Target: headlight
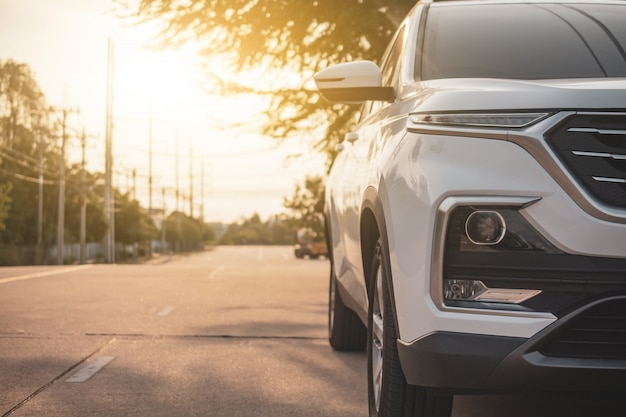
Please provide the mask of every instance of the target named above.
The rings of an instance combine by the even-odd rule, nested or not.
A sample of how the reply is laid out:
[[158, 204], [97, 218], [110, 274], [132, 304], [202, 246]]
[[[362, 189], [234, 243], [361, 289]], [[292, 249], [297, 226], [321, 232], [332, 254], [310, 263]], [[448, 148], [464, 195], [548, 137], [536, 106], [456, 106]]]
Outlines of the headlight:
[[550, 113], [456, 113], [452, 114], [444, 113], [416, 113], [410, 115], [410, 121], [415, 124], [436, 125], [461, 126], [486, 127], [503, 128], [520, 128], [528, 126], [538, 122], [547, 117]]

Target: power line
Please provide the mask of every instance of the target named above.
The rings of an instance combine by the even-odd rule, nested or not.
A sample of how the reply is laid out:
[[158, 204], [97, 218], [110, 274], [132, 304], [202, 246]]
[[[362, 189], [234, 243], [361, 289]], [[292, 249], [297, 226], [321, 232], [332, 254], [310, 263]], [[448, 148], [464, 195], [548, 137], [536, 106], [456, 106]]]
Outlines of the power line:
[[58, 185], [59, 183], [58, 181], [48, 180], [41, 180], [38, 178], [29, 177], [18, 173], [12, 172], [6, 169], [0, 167], [0, 171], [12, 176], [17, 179], [37, 184], [42, 183], [45, 185]]

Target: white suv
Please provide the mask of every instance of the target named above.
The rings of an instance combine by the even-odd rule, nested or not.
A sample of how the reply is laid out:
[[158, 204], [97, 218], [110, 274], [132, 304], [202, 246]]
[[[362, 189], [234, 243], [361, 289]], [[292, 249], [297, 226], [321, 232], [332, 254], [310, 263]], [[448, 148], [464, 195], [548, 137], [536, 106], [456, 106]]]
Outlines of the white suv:
[[454, 393], [502, 390], [626, 390], [626, 2], [616, 1], [484, 1], [418, 2], [397, 31], [379, 66], [366, 60], [330, 66], [314, 76], [321, 94], [330, 102], [363, 103], [359, 124], [338, 147], [339, 153], [329, 176], [326, 193], [326, 215], [331, 262], [329, 340], [336, 350], [368, 349], [370, 414], [384, 416], [449, 416]]

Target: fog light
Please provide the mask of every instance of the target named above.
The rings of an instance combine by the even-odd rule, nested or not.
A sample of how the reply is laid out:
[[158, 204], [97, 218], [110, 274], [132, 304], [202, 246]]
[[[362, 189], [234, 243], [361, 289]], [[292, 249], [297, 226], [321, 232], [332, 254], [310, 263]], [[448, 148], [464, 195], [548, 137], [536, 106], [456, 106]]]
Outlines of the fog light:
[[450, 279], [444, 281], [444, 299], [452, 301], [465, 301], [488, 302], [511, 304], [519, 304], [541, 293], [541, 290], [527, 289], [497, 288], [488, 288], [481, 280], [462, 280]]
[[466, 235], [471, 242], [477, 245], [495, 245], [501, 242], [505, 235], [506, 231], [506, 224], [504, 219], [501, 214], [495, 211], [475, 211], [467, 217], [465, 224], [465, 229]]
[[480, 280], [459, 280], [452, 279], [448, 280], [445, 280], [444, 289], [444, 298], [451, 300], [473, 300], [477, 296], [481, 294], [487, 290], [487, 288]]

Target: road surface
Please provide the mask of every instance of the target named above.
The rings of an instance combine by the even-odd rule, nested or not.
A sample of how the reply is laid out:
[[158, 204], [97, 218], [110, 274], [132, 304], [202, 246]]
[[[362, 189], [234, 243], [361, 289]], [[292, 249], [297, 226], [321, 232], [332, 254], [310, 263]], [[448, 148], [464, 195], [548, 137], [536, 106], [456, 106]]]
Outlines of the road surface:
[[[100, 416], [170, 417], [175, 416], [320, 416], [363, 417], [367, 415], [366, 372], [366, 353], [335, 353], [326, 341], [328, 263], [324, 260], [295, 260], [291, 247], [244, 247], [219, 247], [212, 251], [139, 265], [93, 265], [89, 266], [0, 268], [0, 416], [62, 416], [67, 417]], [[455, 417], [485, 416], [568, 415], [612, 415], [602, 408], [606, 401], [591, 403], [586, 398], [530, 397], [513, 396], [507, 397], [456, 397], [453, 413]]]

